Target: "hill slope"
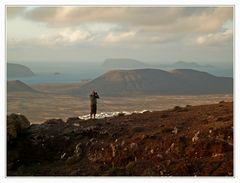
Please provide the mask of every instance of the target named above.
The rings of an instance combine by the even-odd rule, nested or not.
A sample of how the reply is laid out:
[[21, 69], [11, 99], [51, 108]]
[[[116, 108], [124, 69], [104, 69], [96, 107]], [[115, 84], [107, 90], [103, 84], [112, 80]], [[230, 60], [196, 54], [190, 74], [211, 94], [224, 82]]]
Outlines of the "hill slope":
[[[77, 118], [69, 118], [66, 123], [60, 119], [53, 119], [39, 125], [32, 125], [28, 127], [29, 123], [27, 119], [22, 116], [16, 115], [8, 116], [8, 130], [7, 159], [8, 163], [7, 168], [7, 175], [49, 175], [53, 176], [60, 175], [110, 175], [181, 176], [233, 176], [233, 103], [220, 102], [219, 104], [196, 106], [177, 107], [164, 111], [148, 112], [126, 116], [84, 121]], [[18, 129], [14, 129], [14, 122], [18, 124]], [[24, 124], [24, 129], [19, 129], [20, 124]]]
[[7, 81], [7, 92], [36, 92], [36, 90], [35, 90], [23, 82], [18, 80], [10, 80], [12, 81]]
[[35, 74], [27, 67], [23, 65], [19, 64], [11, 63], [7, 63], [7, 77], [11, 78], [18, 77], [25, 77], [34, 76]]
[[77, 89], [75, 89], [69, 92], [70, 94], [79, 95], [86, 95], [93, 90], [97, 91], [102, 95], [109, 96], [132, 95], [140, 94], [147, 95], [157, 95], [188, 94], [207, 94], [228, 93], [232, 93], [233, 82], [232, 78], [221, 77], [217, 77], [207, 73], [189, 69], [180, 69], [174, 70], [169, 72], [158, 69], [139, 69], [135, 70], [116, 70], [110, 71], [106, 73]]

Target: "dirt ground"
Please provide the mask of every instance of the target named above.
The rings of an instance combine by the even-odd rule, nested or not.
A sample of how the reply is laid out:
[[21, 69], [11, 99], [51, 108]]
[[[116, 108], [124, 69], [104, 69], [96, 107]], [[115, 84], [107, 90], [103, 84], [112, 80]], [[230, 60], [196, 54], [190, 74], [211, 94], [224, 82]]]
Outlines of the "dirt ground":
[[[26, 115], [31, 122], [35, 124], [42, 123], [47, 119], [56, 118], [60, 118], [66, 120], [70, 116], [80, 116], [84, 115], [89, 114], [89, 101], [88, 96], [84, 97], [79, 97], [61, 94], [51, 93], [29, 93], [25, 92], [21, 93], [13, 92], [7, 93], [7, 114], [16, 113], [20, 113]], [[208, 95], [186, 96], [153, 96], [119, 97], [101, 97], [98, 101], [98, 113], [105, 112], [117, 112], [127, 111], [129, 112], [146, 110], [155, 111], [163, 110], [171, 108], [175, 106], [195, 105], [206, 104], [218, 103], [220, 101], [232, 101], [233, 99], [232, 95]], [[47, 87], [48, 91], [51, 90]], [[60, 89], [57, 89], [59, 93]], [[45, 88], [46, 91], [46, 85]]]

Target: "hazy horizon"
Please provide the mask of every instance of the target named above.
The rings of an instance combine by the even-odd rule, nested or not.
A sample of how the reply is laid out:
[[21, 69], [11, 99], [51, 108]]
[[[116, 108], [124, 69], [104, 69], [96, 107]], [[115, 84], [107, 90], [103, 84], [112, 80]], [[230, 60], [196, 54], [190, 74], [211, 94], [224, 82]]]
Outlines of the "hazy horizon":
[[[103, 74], [109, 70], [116, 69], [138, 69], [138, 67], [134, 68], [128, 67], [130, 68], [108, 68], [103, 66], [104, 60], [103, 61], [99, 63], [94, 61], [90, 62], [84, 61], [86, 62], [68, 61], [69, 62], [60, 61], [56, 64], [55, 62], [41, 61], [37, 62], [25, 61], [10, 61], [7, 63], [15, 63], [24, 65], [28, 67], [36, 74], [52, 74], [56, 72], [58, 72], [61, 74], [65, 74], [75, 76], [81, 76], [81, 79], [93, 79], [102, 74]], [[176, 69], [182, 69], [182, 67], [174, 67], [166, 66], [182, 61], [186, 63], [193, 63], [203, 67], [197, 68], [195, 68], [187, 67], [183, 69], [193, 69], [210, 73], [211, 74], [218, 76], [233, 77], [233, 63], [218, 64], [206, 63], [205, 64], [199, 63], [192, 61], [187, 61], [179, 60], [175, 62], [167, 63], [151, 63], [150, 65], [148, 62], [141, 60], [137, 60], [144, 64], [148, 64], [146, 67], [141, 67], [144, 68], [154, 68], [163, 70], [168, 71]], [[25, 78], [25, 82], [29, 80]], [[206, 67], [209, 66], [211, 67]]]

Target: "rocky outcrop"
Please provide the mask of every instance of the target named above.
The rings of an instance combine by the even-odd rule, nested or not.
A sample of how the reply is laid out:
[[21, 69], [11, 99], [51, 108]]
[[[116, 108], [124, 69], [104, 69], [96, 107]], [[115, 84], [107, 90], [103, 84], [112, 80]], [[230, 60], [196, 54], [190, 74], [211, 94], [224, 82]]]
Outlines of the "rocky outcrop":
[[[233, 176], [233, 103], [221, 102], [222, 103], [212, 105], [177, 107], [165, 111], [155, 112], [148, 112], [141, 114], [135, 114], [95, 120], [81, 120], [76, 117], [70, 118], [65, 122], [60, 119], [52, 119], [38, 125], [35, 124], [30, 126], [26, 125], [20, 136], [9, 139], [7, 148], [8, 154], [8, 175], [100, 175], [171, 176]], [[19, 116], [11, 119], [19, 121]]]
[[12, 114], [7, 116], [7, 139], [9, 140], [15, 138], [17, 138], [22, 132], [22, 131], [30, 126], [30, 122], [28, 120], [24, 115], [18, 114]]

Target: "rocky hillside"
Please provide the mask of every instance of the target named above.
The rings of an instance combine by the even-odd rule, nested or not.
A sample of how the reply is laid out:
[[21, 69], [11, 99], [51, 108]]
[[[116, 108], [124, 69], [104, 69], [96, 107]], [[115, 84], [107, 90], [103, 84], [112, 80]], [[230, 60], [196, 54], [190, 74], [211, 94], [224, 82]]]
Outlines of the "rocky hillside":
[[197, 106], [176, 107], [165, 111], [153, 112], [146, 112], [142, 114], [120, 115], [116, 117], [93, 120], [81, 120], [78, 118], [70, 118], [65, 122], [60, 119], [51, 119], [39, 125], [30, 125], [30, 123], [23, 115], [12, 114], [7, 117], [8, 138], [7, 145], [7, 175], [90, 175], [114, 175], [159, 176], [233, 176], [233, 102], [221, 102], [217, 104]]
[[109, 96], [136, 95], [136, 94], [149, 95], [184, 95], [188, 94], [192, 95], [199, 94], [211, 94], [232, 93], [233, 89], [233, 79], [225, 77], [217, 77], [208, 73], [195, 70], [187, 69], [178, 69], [168, 72], [163, 70], [157, 69], [138, 69], [134, 70], [116, 70], [110, 71], [76, 89], [69, 91], [70, 94], [79, 95], [87, 95], [93, 90], [98, 91], [100, 95]]

